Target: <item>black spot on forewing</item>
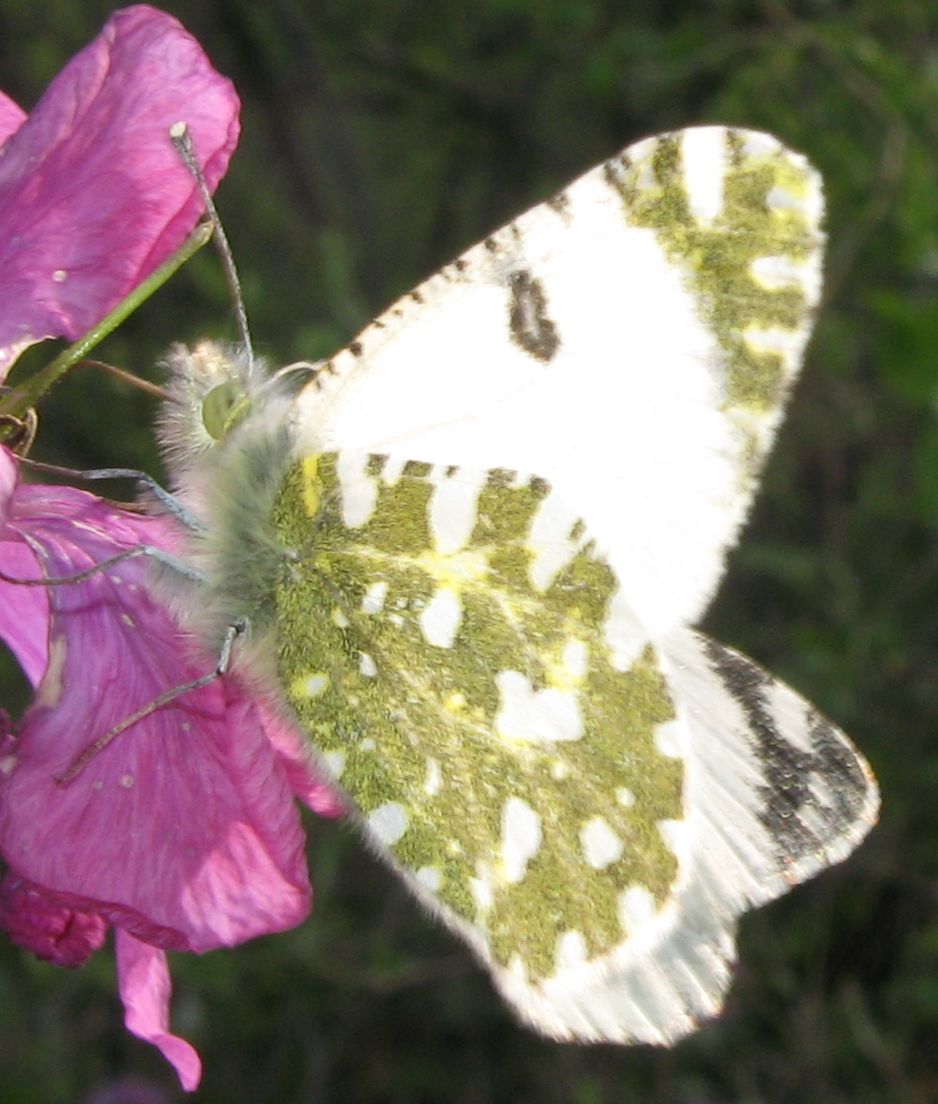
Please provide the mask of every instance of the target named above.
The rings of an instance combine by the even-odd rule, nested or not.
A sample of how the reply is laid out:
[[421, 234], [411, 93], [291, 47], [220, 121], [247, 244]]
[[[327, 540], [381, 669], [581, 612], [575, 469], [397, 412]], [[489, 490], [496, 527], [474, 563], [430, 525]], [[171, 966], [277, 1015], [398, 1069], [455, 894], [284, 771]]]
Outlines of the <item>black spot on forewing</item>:
[[631, 159], [624, 153], [605, 161], [602, 166], [602, 176], [605, 183], [617, 196], [621, 197], [624, 183], [632, 166]]
[[553, 211], [567, 223], [570, 219], [570, 198], [566, 191], [560, 191], [546, 201], [549, 209]]
[[[763, 783], [759, 791], [764, 802], [758, 816], [775, 842], [779, 861], [796, 860], [823, 851], [826, 844], [840, 836], [859, 819], [867, 803], [869, 783], [860, 760], [842, 734], [806, 702], [802, 703], [803, 732], [800, 746], [795, 745], [779, 730], [768, 691], [775, 680], [750, 660], [708, 639], [705, 643], [709, 661], [725, 687], [744, 712], [754, 739], [753, 746], [762, 767]], [[819, 791], [812, 792], [812, 781]]]
[[555, 324], [549, 317], [547, 299], [542, 285], [529, 272], [523, 270], [512, 273], [508, 280], [511, 297], [509, 322], [511, 337], [518, 346], [536, 359], [546, 363], [553, 359], [559, 349], [560, 341]]

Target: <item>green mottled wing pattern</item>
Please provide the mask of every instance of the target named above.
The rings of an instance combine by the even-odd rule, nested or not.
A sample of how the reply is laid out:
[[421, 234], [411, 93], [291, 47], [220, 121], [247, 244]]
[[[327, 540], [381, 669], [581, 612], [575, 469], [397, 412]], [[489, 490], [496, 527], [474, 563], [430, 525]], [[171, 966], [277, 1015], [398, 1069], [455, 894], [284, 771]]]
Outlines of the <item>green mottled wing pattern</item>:
[[[682, 767], [672, 748], [663, 749], [659, 735], [675, 714], [655, 651], [648, 643], [626, 663], [615, 653], [617, 581], [572, 515], [563, 562], [546, 586], [537, 585], [533, 569], [538, 552], [529, 541], [539, 511], [551, 510], [551, 490], [543, 481], [497, 470], [483, 475], [410, 462], [387, 480], [384, 457], [323, 454], [290, 470], [273, 513], [278, 535], [298, 556], [276, 593], [280, 683], [304, 727], [363, 816], [368, 831], [437, 905], [470, 930], [494, 961], [536, 979], [553, 975], [564, 955], [603, 956], [623, 941], [624, 891], [651, 916], [669, 899], [678, 864], [657, 826], [682, 817]], [[434, 535], [431, 500], [459, 485], [478, 491], [472, 528], [459, 548], [441, 549]], [[367, 519], [351, 528], [343, 517], [362, 499], [369, 505]]]

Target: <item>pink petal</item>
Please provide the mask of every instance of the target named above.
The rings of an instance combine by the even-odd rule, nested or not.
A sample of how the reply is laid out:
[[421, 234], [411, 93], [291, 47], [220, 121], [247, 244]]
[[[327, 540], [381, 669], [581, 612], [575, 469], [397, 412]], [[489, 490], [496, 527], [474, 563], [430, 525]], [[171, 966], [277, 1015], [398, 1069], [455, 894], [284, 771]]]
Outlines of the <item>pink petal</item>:
[[0, 930], [4, 931], [14, 944], [32, 952], [39, 958], [60, 966], [80, 966], [102, 945], [107, 931], [107, 924], [101, 916], [94, 912], [75, 910], [54, 902], [39, 888], [30, 884], [8, 870], [0, 882]]
[[270, 708], [260, 704], [266, 735], [276, 750], [281, 764], [286, 772], [290, 787], [297, 798], [320, 816], [333, 818], [345, 815], [348, 806], [342, 797], [331, 785], [310, 754], [309, 743], [290, 722], [281, 718]]
[[[34, 687], [38, 684], [47, 665], [47, 638], [49, 617], [47, 592], [42, 588], [19, 586], [0, 581], [0, 636], [16, 657], [24, 673]], [[29, 547], [20, 541], [0, 541], [0, 570], [11, 577], [29, 579], [39, 578], [41, 574], [39, 564]]]
[[[49, 610], [47, 593], [43, 588], [18, 586], [0, 581], [0, 635], [17, 658], [24, 672], [33, 686], [37, 685], [46, 667]], [[16, 465], [10, 453], [0, 446], [0, 571], [15, 578], [38, 578], [42, 573], [33, 551], [20, 539], [8, 539], [4, 524], [17, 482]]]
[[0, 447], [0, 530], [4, 525], [11, 506], [11, 501], [18, 483], [18, 468], [14, 456], [6, 448]]
[[230, 82], [214, 71], [198, 43], [171, 17], [144, 5], [115, 12], [99, 36], [62, 70], [29, 117], [5, 145], [0, 165], [0, 373], [30, 344], [49, 336], [79, 337], [106, 314], [182, 242], [199, 217], [202, 202], [166, 133], [178, 120], [187, 122], [211, 188], [224, 174], [239, 133], [237, 96]]
[[[148, 590], [151, 566], [138, 558], [80, 584], [51, 587], [50, 660], [35, 702], [22, 721], [14, 763], [0, 791], [0, 852], [19, 874], [74, 907], [93, 904], [111, 923], [161, 947], [201, 951], [294, 926], [308, 914], [311, 898], [300, 819], [282, 767], [264, 732], [255, 704], [229, 677], [164, 706], [116, 738], [66, 786], [55, 781], [89, 743], [160, 694], [211, 670], [216, 658], [196, 653]], [[67, 575], [140, 543], [172, 544], [171, 525], [161, 520], [130, 515], [74, 489], [31, 486], [19, 489], [6, 529], [27, 531], [48, 576]]]
[[116, 949], [119, 991], [125, 1010], [125, 1027], [134, 1034], [157, 1047], [175, 1069], [184, 1090], [195, 1091], [201, 1079], [201, 1062], [197, 1052], [188, 1042], [169, 1033], [169, 1007], [171, 985], [166, 957], [164, 953], [137, 940], [119, 930], [116, 935]]
[[26, 115], [18, 105], [0, 91], [0, 147], [17, 130], [25, 119]]

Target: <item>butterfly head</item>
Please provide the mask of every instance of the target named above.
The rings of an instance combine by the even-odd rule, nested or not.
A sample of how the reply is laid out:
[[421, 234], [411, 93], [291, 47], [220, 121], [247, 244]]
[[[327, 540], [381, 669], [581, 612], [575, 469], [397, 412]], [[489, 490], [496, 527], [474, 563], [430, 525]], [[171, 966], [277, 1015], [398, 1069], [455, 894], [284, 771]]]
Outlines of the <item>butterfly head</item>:
[[201, 457], [215, 449], [247, 416], [255, 405], [256, 394], [267, 380], [264, 365], [253, 360], [239, 347], [204, 341], [192, 348], [176, 345], [164, 361], [169, 374], [166, 386], [168, 401], [164, 403], [159, 419], [159, 439], [174, 482]]

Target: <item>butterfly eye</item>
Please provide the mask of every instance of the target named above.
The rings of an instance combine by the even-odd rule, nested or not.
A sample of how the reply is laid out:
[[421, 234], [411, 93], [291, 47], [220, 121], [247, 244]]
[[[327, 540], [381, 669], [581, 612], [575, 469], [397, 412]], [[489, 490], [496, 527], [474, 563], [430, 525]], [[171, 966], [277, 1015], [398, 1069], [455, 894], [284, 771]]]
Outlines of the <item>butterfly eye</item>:
[[202, 418], [206, 431], [216, 441], [222, 441], [233, 427], [244, 418], [249, 411], [251, 404], [240, 383], [234, 380], [229, 380], [214, 387], [205, 395], [202, 405]]

